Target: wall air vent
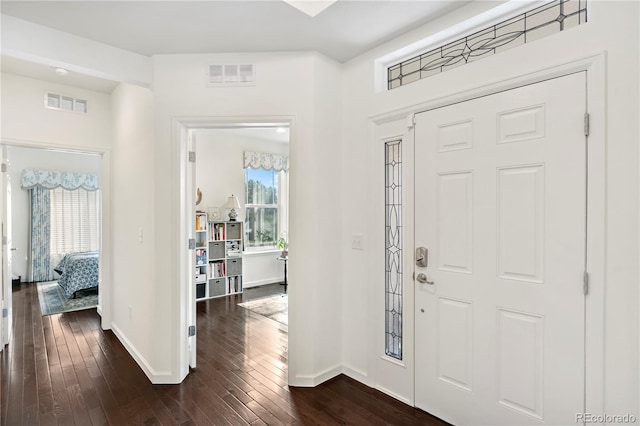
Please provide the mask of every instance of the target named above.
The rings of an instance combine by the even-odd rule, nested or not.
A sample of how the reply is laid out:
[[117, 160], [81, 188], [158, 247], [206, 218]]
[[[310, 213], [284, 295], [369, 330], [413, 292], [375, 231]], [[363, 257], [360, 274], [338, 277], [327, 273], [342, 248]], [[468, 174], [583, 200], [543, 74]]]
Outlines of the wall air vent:
[[51, 109], [84, 113], [88, 113], [87, 107], [88, 103], [87, 100], [80, 99], [62, 95], [51, 93], [46, 93], [45, 98], [45, 107]]
[[246, 86], [255, 86], [255, 64], [215, 64], [213, 65], [209, 65], [207, 71], [207, 87], [223, 87]]

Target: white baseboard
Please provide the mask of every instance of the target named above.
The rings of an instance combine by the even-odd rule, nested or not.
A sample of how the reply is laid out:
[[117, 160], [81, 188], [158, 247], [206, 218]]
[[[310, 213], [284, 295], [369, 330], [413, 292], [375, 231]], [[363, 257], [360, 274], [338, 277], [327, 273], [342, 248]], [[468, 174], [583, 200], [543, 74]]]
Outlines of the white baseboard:
[[251, 288], [269, 284], [274, 284], [283, 282], [283, 277], [273, 277], [275, 278], [271, 278], [253, 281], [247, 282], [248, 281], [243, 282], [243, 288], [248, 289], [246, 288]]
[[410, 406], [414, 406], [413, 401], [410, 399], [402, 396], [387, 389], [379, 385], [374, 388], [400, 401]]
[[328, 380], [341, 374], [343, 374], [369, 387], [372, 387], [410, 406], [414, 406], [413, 402], [410, 398], [400, 395], [381, 386], [373, 386], [367, 373], [363, 371], [347, 365], [341, 365], [326, 370], [316, 375], [300, 375], [296, 376], [295, 383], [291, 383], [292, 386], [307, 387], [314, 387]]
[[367, 373], [347, 365], [342, 365], [342, 373], [349, 377], [370, 387], [372, 387]]
[[292, 383], [293, 386], [306, 387], [314, 387], [328, 380], [341, 374], [342, 372], [342, 366], [335, 366], [324, 371], [316, 375], [298, 375], [295, 379], [295, 383]]
[[144, 357], [139, 353], [135, 347], [126, 337], [116, 324], [112, 322], [111, 327], [113, 332], [146, 375], [153, 384], [176, 384], [181, 382], [181, 380], [177, 380], [169, 371], [157, 371], [152, 368]]

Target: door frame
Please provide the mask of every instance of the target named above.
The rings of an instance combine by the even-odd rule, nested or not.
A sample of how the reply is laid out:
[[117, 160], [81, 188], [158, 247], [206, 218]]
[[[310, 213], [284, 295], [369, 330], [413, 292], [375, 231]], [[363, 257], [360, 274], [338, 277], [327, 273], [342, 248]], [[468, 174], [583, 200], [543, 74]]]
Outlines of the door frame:
[[[2, 256], [0, 269], [1, 273], [1, 283], [0, 288], [2, 292], [0, 296], [2, 312], [0, 328], [0, 352], [9, 344], [12, 335], [13, 319], [13, 311], [12, 294], [13, 286], [11, 262], [12, 254], [12, 238], [8, 238], [12, 234], [10, 225], [11, 209], [11, 180], [8, 175], [8, 168], [3, 171], [2, 182], [0, 187], [3, 192], [0, 196], [1, 235], [3, 240], [2, 247]], [[7, 146], [3, 144], [0, 148], [2, 164], [4, 168], [7, 161]]]
[[[192, 257], [188, 248], [188, 240], [194, 227], [193, 206], [193, 195], [188, 195], [195, 191], [195, 181], [188, 178], [189, 169], [188, 153], [190, 145], [190, 130], [244, 128], [281, 124], [290, 128], [289, 145], [289, 170], [290, 176], [289, 199], [293, 198], [297, 189], [295, 178], [291, 180], [291, 172], [295, 177], [296, 163], [296, 131], [295, 116], [178, 116], [172, 118], [172, 199], [174, 200], [173, 221], [176, 225], [172, 236], [173, 258], [178, 259], [177, 266], [173, 271], [174, 277], [173, 282], [181, 283], [174, 290], [173, 297], [179, 301], [177, 339], [178, 345], [175, 349], [178, 363], [177, 381], [181, 382], [189, 373], [189, 366], [192, 359], [189, 350], [188, 328], [191, 318], [195, 318], [195, 278], [190, 266]], [[295, 328], [289, 327], [288, 368], [289, 384], [295, 376], [296, 340]], [[296, 206], [290, 203], [289, 208], [289, 236], [295, 240], [295, 221], [291, 219], [297, 217]], [[297, 292], [289, 291], [289, 313], [290, 323], [295, 321], [295, 311], [291, 306], [296, 306]], [[297, 276], [296, 269], [289, 269], [289, 276]]]
[[111, 149], [104, 147], [84, 147], [44, 142], [6, 138], [1, 138], [0, 146], [60, 151], [83, 154], [101, 155], [101, 167], [100, 186], [101, 198], [100, 215], [101, 219], [99, 261], [99, 301], [97, 310], [101, 318], [101, 329], [106, 330], [111, 329], [111, 308], [112, 304], [111, 267]]
[[[604, 316], [604, 299], [606, 283], [605, 264], [606, 221], [606, 66], [607, 54], [603, 51], [583, 56], [551, 66], [542, 68], [476, 87], [463, 92], [453, 92], [449, 95], [418, 104], [369, 117], [369, 121], [374, 129], [372, 142], [378, 147], [382, 141], [377, 130], [386, 124], [403, 120], [405, 125], [403, 141], [408, 144], [414, 142], [414, 114], [426, 111], [567, 75], [582, 71], [586, 72], [587, 109], [590, 115], [590, 133], [588, 137], [587, 180], [587, 270], [589, 274], [589, 293], [585, 300], [585, 325], [588, 332], [585, 336], [585, 412], [604, 412], [604, 346], [605, 341]], [[409, 277], [413, 267], [405, 270], [404, 296], [405, 306], [414, 306], [413, 289], [406, 290], [415, 283]], [[376, 371], [372, 368], [370, 383], [375, 387], [393, 396], [394, 390], [376, 376]], [[373, 367], [385, 350], [377, 345], [378, 339], [371, 339], [375, 346], [371, 348], [369, 365]], [[403, 336], [414, 343], [414, 317], [410, 316], [403, 327]], [[405, 241], [413, 241], [413, 211], [410, 216], [406, 218]], [[379, 291], [384, 288], [384, 275], [377, 274], [371, 277]], [[371, 256], [369, 270], [377, 272], [381, 257]], [[415, 376], [415, 366], [413, 362], [402, 364], [402, 368]], [[372, 302], [372, 319], [385, 310]], [[371, 337], [383, 332], [375, 328], [379, 321], [372, 321]], [[405, 246], [403, 252], [413, 253], [414, 246]], [[377, 239], [376, 247], [384, 248], [384, 241]], [[381, 206], [371, 204], [371, 211], [378, 211]], [[413, 406], [415, 399], [414, 388], [410, 399]], [[405, 201], [410, 195], [413, 206], [412, 193], [405, 192]], [[412, 258], [403, 265], [413, 265]], [[384, 170], [376, 164], [374, 170]], [[410, 328], [405, 324], [411, 320]], [[377, 252], [384, 253], [384, 249]]]

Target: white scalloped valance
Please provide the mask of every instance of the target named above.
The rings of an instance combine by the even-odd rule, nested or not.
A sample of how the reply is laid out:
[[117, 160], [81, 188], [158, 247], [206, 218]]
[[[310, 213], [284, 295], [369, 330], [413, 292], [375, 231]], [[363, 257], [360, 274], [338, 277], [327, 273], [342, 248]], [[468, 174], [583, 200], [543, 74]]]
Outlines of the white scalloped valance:
[[80, 188], [90, 191], [94, 191], [99, 188], [97, 175], [89, 174], [66, 172], [45, 171], [39, 170], [23, 169], [21, 183], [23, 189], [29, 189], [38, 186], [49, 189], [53, 189], [59, 187], [69, 190], [74, 190]]
[[257, 169], [262, 168], [266, 170], [284, 171], [288, 171], [288, 158], [289, 157], [275, 154], [246, 151], [244, 153], [244, 168], [250, 168]]

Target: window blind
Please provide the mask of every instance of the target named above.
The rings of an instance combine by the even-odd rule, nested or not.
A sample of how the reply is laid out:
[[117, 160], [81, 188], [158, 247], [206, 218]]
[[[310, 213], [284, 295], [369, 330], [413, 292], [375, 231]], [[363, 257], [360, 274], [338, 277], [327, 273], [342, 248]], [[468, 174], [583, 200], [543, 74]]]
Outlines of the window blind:
[[51, 254], [60, 254], [74, 252], [98, 250], [99, 246], [99, 191], [88, 191], [80, 188], [72, 191], [61, 188], [51, 189], [51, 236], [50, 240]]

